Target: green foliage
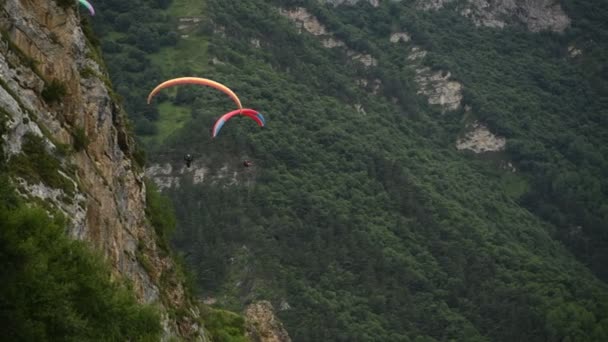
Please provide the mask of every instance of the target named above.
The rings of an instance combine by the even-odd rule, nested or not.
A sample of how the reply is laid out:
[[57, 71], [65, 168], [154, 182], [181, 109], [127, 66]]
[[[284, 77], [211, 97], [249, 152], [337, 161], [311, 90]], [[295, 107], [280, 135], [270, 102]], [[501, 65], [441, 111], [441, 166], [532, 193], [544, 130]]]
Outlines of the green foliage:
[[[176, 218], [174, 213], [173, 206], [169, 198], [159, 193], [154, 183], [150, 181], [146, 181], [146, 215], [154, 229], [156, 234], [156, 243], [166, 254], [170, 254], [174, 262], [173, 268], [163, 271], [160, 278], [160, 287], [164, 289], [161, 293], [161, 299], [167, 306], [170, 314], [172, 318], [191, 315], [186, 306], [178, 307], [174, 307], [173, 299], [167, 296], [172, 288], [176, 286], [181, 286], [185, 292], [188, 301], [193, 302], [195, 301], [196, 288], [193, 275], [185, 266], [184, 260], [180, 255], [173, 253], [170, 247], [169, 240], [175, 229], [176, 223]], [[153, 266], [148, 256], [148, 251], [143, 244], [139, 244], [137, 249], [136, 256], [141, 265], [149, 272], [153, 270]]]
[[[161, 68], [153, 62], [152, 52], [165, 53], [171, 47], [178, 43], [178, 34], [174, 24], [175, 19], [171, 19], [162, 10], [168, 6], [169, 2], [164, 0], [158, 1], [134, 0], [126, 4], [120, 0], [111, 0], [95, 4], [97, 12], [101, 14], [91, 23], [100, 36], [105, 60], [111, 75], [122, 75], [112, 78], [114, 89], [124, 97], [129, 98], [125, 103], [125, 108], [134, 124], [136, 134], [148, 136], [155, 135], [160, 129], [155, 125], [158, 115], [148, 115], [151, 107], [146, 103], [147, 93], [162, 79], [167, 78], [170, 74], [165, 74]], [[174, 64], [184, 65], [183, 59], [175, 59]], [[199, 48], [192, 50], [198, 54], [205, 49]], [[167, 112], [166, 115], [170, 116], [174, 113]], [[135, 16], [132, 11], [138, 11]], [[164, 132], [162, 126], [160, 131]]]
[[76, 127], [73, 132], [72, 134], [73, 138], [73, 144], [74, 148], [76, 151], [80, 151], [84, 150], [88, 146], [90, 142], [85, 129], [82, 127]]
[[12, 200], [8, 200], [11, 189], [4, 177], [0, 177], [0, 183], [4, 183], [0, 191], [0, 269], [0, 319], [4, 323], [3, 338], [12, 341], [24, 340], [49, 341], [119, 340], [156, 341], [161, 335], [160, 316], [154, 308], [138, 304], [129, 288], [112, 280], [108, 266], [98, 254], [92, 253], [85, 243], [71, 240], [64, 234], [64, 222], [51, 218], [42, 210], [23, 206]]
[[[150, 88], [165, 77], [202, 71], [236, 90], [246, 106], [260, 109], [269, 120], [264, 131], [243, 120], [230, 121], [213, 144], [206, 133], [216, 116], [226, 111], [227, 103], [212, 94], [192, 89], [166, 94], [154, 100], [190, 109], [188, 121], [174, 122], [169, 135], [161, 126], [163, 154], [150, 151], [152, 161], [181, 163], [182, 151], [194, 151], [207, 166], [204, 184], [193, 185], [185, 177], [181, 187], [170, 192], [179, 222], [174, 244], [187, 255], [201, 289], [238, 306], [258, 298], [289, 302], [291, 309], [278, 313], [295, 341], [519, 341], [604, 340], [608, 315], [607, 288], [564, 248], [561, 240], [600, 276], [605, 270], [606, 183], [602, 175], [607, 159], [603, 67], [604, 45], [595, 42], [583, 61], [572, 60], [566, 53], [569, 42], [605, 41], [605, 23], [584, 4], [566, 1], [583, 20], [585, 33], [567, 32], [565, 36], [529, 33], [518, 28], [502, 30], [475, 27], [470, 20], [448, 9], [432, 13], [417, 11], [414, 2], [383, 2], [375, 9], [365, 2], [336, 9], [311, 1], [207, 0], [200, 35], [179, 41], [172, 52], [136, 46], [137, 34], [131, 12], [123, 11], [125, 27], [113, 27], [112, 21], [98, 22], [112, 64], [111, 75], [138, 120], [161, 121], [170, 117], [146, 112], [140, 104]], [[456, 111], [443, 114], [416, 94], [415, 69], [406, 58], [414, 44], [430, 51], [424, 63], [435, 70], [449, 71], [465, 86], [465, 101], [473, 112]], [[341, 48], [325, 49], [317, 38], [297, 31], [293, 24], [276, 12], [276, 7], [304, 6], [353, 51], [371, 54], [380, 61], [377, 68], [364, 68]], [[465, 122], [478, 119], [509, 140], [507, 152], [486, 160], [455, 151], [453, 145]], [[189, 66], [185, 58], [169, 58], [197, 48], [206, 49], [198, 66]], [[411, 33], [414, 43], [390, 44], [389, 33], [402, 30]], [[181, 15], [195, 7], [195, 2], [182, 0], [167, 12]], [[361, 78], [382, 83], [376, 95], [356, 84]], [[237, 172], [238, 184], [222, 181], [224, 165]], [[237, 168], [244, 157], [256, 160], [254, 172]], [[517, 173], [496, 168], [513, 160]], [[355, 103], [364, 106], [366, 115], [355, 112]], [[251, 39], [259, 39], [264, 48], [253, 47]], [[225, 34], [212, 34], [220, 26]], [[214, 57], [225, 64], [209, 63]], [[159, 51], [150, 57], [143, 51]], [[159, 25], [172, 22], [165, 17]]]
[[[23, 143], [23, 154], [14, 157], [8, 162], [0, 157], [0, 280], [0, 319], [3, 323], [2, 339], [13, 341], [89, 341], [94, 340], [117, 341], [158, 341], [161, 333], [160, 316], [156, 308], [138, 303], [130, 287], [123, 284], [111, 275], [110, 268], [100, 255], [84, 242], [71, 240], [65, 233], [65, 222], [59, 212], [53, 212], [54, 219], [33, 203], [24, 204], [22, 197], [17, 195], [9, 179], [10, 175], [43, 182], [55, 187], [61, 187], [62, 177], [57, 174], [60, 164], [55, 158], [46, 152], [43, 138], [26, 134]], [[7, 115], [0, 109], [0, 135], [4, 132]], [[2, 143], [0, 139], [0, 155], [3, 155]]]
[[12, 156], [9, 162], [10, 166], [9, 169], [11, 174], [25, 179], [31, 183], [36, 183], [41, 181], [50, 187], [63, 190], [68, 196], [72, 196], [75, 190], [75, 186], [73, 182], [60, 174], [60, 172], [63, 168], [58, 158], [47, 151], [47, 148], [43, 138], [30, 133], [24, 136], [21, 154]]
[[[572, 17], [573, 27], [562, 35], [549, 33], [533, 34], [517, 29], [499, 30], [475, 29], [470, 22], [449, 11], [427, 17], [419, 17], [403, 8], [398, 14], [408, 30], [422, 32], [427, 36], [434, 61], [429, 62], [446, 68], [466, 86], [465, 100], [472, 107], [476, 117], [490, 126], [492, 130], [506, 137], [508, 144], [508, 155], [528, 185], [519, 199], [520, 204], [556, 227], [554, 237], [563, 243], [602, 280], [608, 281], [608, 273], [603, 265], [608, 261], [608, 239], [604, 231], [608, 221], [603, 204], [608, 200], [608, 189], [603, 169], [608, 165], [608, 150], [604, 147], [608, 130], [604, 114], [608, 105], [608, 74], [605, 66], [608, 44], [583, 44], [590, 37], [606, 41], [608, 30], [604, 21], [597, 17], [608, 15], [608, 5], [604, 4], [592, 9], [584, 4], [568, 1], [566, 6], [568, 15]], [[569, 52], [570, 47], [585, 49], [584, 56], [572, 57]], [[449, 21], [450, 31], [432, 29], [445, 27]], [[372, 25], [365, 30], [376, 33]]]
[[49, 83], [45, 83], [45, 86], [41, 94], [42, 98], [48, 103], [60, 102], [63, 97], [67, 94], [67, 89], [64, 83], [58, 80], [53, 80]]
[[97, 74], [94, 70], [89, 67], [85, 67], [80, 71], [80, 75], [81, 77], [86, 79], [87, 78], [96, 77], [97, 75]]
[[87, 17], [83, 17], [81, 23], [81, 27], [87, 39], [87, 45], [89, 49], [88, 53], [93, 55], [89, 57], [96, 61], [99, 65], [103, 66], [105, 65], [102, 58], [101, 59], [100, 41], [95, 34], [91, 25]]
[[250, 341], [246, 335], [244, 318], [237, 314], [227, 311], [219, 309], [215, 309], [210, 307], [204, 307], [201, 311], [201, 317], [204, 323], [204, 326], [212, 342], [246, 342]]
[[169, 251], [169, 239], [172, 233], [175, 229], [176, 221], [171, 201], [167, 197], [160, 194], [153, 182], [146, 181], [146, 214], [151, 224], [154, 228], [156, 233], [158, 245], [166, 251]]
[[139, 263], [148, 274], [152, 274], [153, 271], [154, 273], [154, 267], [147, 254], [148, 251], [144, 248], [142, 244], [139, 244], [136, 252], [136, 256], [137, 260]]
[[148, 120], [147, 119], [143, 119], [141, 120], [136, 122], [135, 127], [135, 133], [139, 135], [140, 136], [153, 136], [157, 134], [158, 130], [156, 126]]
[[142, 147], [138, 145], [135, 149], [133, 153], [133, 158], [139, 167], [142, 168], [145, 166], [146, 162], [146, 155], [145, 151]]

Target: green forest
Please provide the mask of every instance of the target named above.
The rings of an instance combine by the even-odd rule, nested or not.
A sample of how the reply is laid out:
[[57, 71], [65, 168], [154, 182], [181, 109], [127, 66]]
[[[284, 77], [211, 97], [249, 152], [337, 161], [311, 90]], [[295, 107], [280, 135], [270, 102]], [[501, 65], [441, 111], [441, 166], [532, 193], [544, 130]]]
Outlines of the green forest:
[[[39, 138], [30, 137], [24, 144], [24, 152], [14, 159], [27, 160], [27, 169], [10, 170], [5, 159], [0, 159], [0, 280], [0, 316], [3, 326], [1, 339], [7, 341], [122, 341], [126, 340], [149, 341], [158, 341], [161, 335], [160, 314], [155, 306], [138, 304], [128, 282], [111, 276], [110, 267], [100, 254], [86, 242], [72, 240], [65, 232], [66, 219], [61, 212], [51, 209], [44, 201], [20, 197], [9, 178], [17, 171], [21, 177], [32, 177], [54, 184], [48, 170], [57, 170], [58, 151], [47, 151]], [[7, 115], [0, 109], [0, 135], [5, 134]], [[4, 155], [2, 142], [0, 138], [0, 155]]]
[[[421, 12], [414, 1], [381, 1], [377, 9], [364, 1], [352, 6], [333, 6], [310, 0], [109, 0], [96, 5], [98, 15], [85, 20], [97, 33], [116, 93], [121, 96], [148, 157], [148, 164], [168, 162], [181, 169], [183, 155], [190, 152], [214, 175], [226, 167], [237, 170], [237, 182], [223, 181], [194, 184], [186, 172], [179, 187], [165, 191], [173, 201], [178, 222], [173, 241], [195, 274], [199, 295], [217, 297], [220, 307], [237, 311], [258, 298], [272, 300], [293, 341], [608, 341], [608, 181], [608, 51], [608, 3], [560, 2], [572, 23], [564, 33], [530, 32], [516, 21], [502, 29], [479, 27], [449, 6], [439, 11]], [[219, 115], [235, 108], [229, 99], [207, 87], [179, 87], [161, 92], [150, 106], [145, 103], [148, 92], [163, 80], [183, 76], [206, 77], [230, 86], [240, 97], [244, 105], [263, 112], [268, 126], [262, 130], [246, 119], [233, 119], [213, 141], [208, 131]], [[464, 86], [462, 109], [445, 113], [417, 93], [416, 72], [406, 59], [414, 45], [429, 52], [422, 63], [433, 70], [447, 71]], [[352, 51], [374, 56], [378, 65], [367, 67], [349, 57], [345, 48], [326, 49], [319, 38], [299, 29], [278, 10], [302, 6]], [[477, 120], [508, 141], [506, 151], [478, 155], [457, 150], [455, 144], [467, 124]], [[412, 41], [393, 44], [388, 39], [392, 32], [408, 32]], [[377, 94], [357, 84], [360, 79], [381, 81]], [[238, 168], [243, 159], [255, 160], [254, 169]], [[570, 57], [569, 46], [583, 50], [582, 56]], [[502, 167], [512, 162], [517, 172]]]

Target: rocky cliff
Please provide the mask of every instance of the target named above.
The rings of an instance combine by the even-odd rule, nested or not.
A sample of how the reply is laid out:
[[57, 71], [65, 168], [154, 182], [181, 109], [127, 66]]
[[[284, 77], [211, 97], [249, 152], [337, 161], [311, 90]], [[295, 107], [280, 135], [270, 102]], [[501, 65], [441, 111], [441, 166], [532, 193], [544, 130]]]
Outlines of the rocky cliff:
[[[142, 168], [134, 161], [135, 145], [128, 131], [124, 114], [109, 85], [108, 77], [93, 38], [86, 36], [86, 18], [82, 21], [75, 5], [60, 6], [54, 1], [22, 0], [1, 0], [0, 27], [2, 35], [0, 46], [0, 113], [8, 119], [8, 132], [2, 137], [8, 148], [6, 158], [14, 171], [13, 179], [22, 195], [52, 210], [62, 211], [69, 220], [68, 232], [73, 238], [89, 241], [104, 254], [113, 267], [115, 278], [126, 278], [131, 282], [139, 300], [145, 303], [157, 303], [165, 314], [165, 337], [178, 336], [182, 338], [204, 340], [204, 333], [197, 323], [197, 311], [189, 302], [172, 260], [167, 252], [158, 246], [155, 231], [146, 218], [146, 187]], [[37, 155], [41, 155], [53, 166], [42, 169], [36, 167], [39, 163], [31, 152], [32, 145], [38, 147]]]
[[[457, 5], [452, 7], [459, 11], [460, 14], [471, 19], [478, 26], [482, 26], [502, 28], [512, 23], [520, 23], [525, 25], [529, 30], [534, 32], [543, 31], [563, 32], [570, 24], [570, 19], [564, 11], [558, 0], [522, 0], [518, 1], [514, 0], [468, 0], [464, 1], [448, 0], [417, 0], [418, 7], [424, 10], [436, 10], [441, 9], [452, 3]], [[354, 5], [362, 1], [360, 0], [320, 0], [334, 6], [345, 5]], [[368, 3], [374, 7], [380, 6], [380, 0], [367, 0]], [[390, 0], [397, 2], [402, 0]]]
[[291, 339], [280, 321], [276, 317], [274, 313], [274, 309], [271, 303], [267, 301], [262, 301], [251, 304], [245, 309], [245, 314], [247, 325], [247, 334], [252, 341], [259, 342], [291, 342]]
[[[456, 7], [460, 14], [473, 20], [476, 25], [482, 26], [502, 28], [509, 24], [518, 22], [524, 24], [532, 32], [547, 31], [563, 32], [570, 24], [570, 20], [561, 7], [558, 0], [525, 0], [521, 1], [507, 0], [496, 1], [484, 0], [468, 0], [458, 4]], [[427, 10], [436, 10], [442, 8], [448, 4], [456, 1], [450, 0], [422, 0], [418, 2], [420, 8]]]

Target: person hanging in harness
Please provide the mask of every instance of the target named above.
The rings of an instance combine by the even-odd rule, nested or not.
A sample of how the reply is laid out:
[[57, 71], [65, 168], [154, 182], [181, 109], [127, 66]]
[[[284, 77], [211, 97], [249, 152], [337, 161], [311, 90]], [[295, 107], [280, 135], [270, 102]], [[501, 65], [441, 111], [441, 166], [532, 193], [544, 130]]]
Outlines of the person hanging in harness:
[[254, 165], [253, 161], [249, 160], [245, 160], [243, 163], [244, 168], [245, 167], [249, 167]]
[[184, 160], [186, 163], [186, 165], [189, 169], [193, 160], [193, 158], [191, 154], [187, 154], [184, 156]]

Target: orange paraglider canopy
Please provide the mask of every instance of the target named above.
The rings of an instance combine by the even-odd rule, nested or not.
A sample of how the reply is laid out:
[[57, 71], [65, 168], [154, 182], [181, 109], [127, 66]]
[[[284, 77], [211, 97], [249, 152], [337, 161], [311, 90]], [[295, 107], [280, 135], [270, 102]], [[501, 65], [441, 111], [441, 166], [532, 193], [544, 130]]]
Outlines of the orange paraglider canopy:
[[224, 85], [215, 81], [209, 79], [194, 77], [181, 77], [166, 81], [160, 84], [153, 89], [148, 96], [147, 103], [149, 104], [154, 96], [163, 89], [177, 85], [190, 84], [200, 85], [212, 87], [225, 93], [235, 102], [240, 110], [242, 107], [240, 100], [236, 94], [230, 89]]

